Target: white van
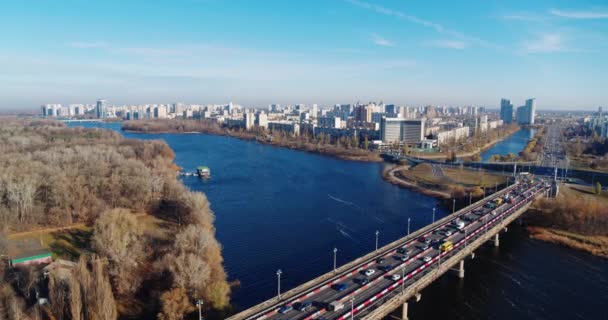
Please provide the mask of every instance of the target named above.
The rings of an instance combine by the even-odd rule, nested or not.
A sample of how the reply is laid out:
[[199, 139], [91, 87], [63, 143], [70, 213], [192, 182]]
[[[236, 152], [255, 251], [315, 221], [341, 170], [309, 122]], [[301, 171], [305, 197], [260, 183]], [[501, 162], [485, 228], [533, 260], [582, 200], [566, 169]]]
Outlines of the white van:
[[344, 304], [341, 302], [336, 300], [336, 301], [331, 302], [329, 305], [329, 310], [332, 311], [338, 311], [344, 308]]

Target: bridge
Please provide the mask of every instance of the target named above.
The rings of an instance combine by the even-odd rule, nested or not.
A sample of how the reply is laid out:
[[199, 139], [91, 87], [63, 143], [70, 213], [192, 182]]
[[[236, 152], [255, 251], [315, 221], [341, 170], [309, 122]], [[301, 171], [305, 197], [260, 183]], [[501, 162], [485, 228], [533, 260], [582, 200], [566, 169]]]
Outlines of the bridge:
[[463, 278], [465, 273], [464, 263], [467, 258], [473, 258], [477, 248], [487, 242], [499, 246], [499, 232], [507, 230], [508, 225], [526, 211], [535, 198], [549, 194], [549, 184], [541, 180], [522, 180], [405, 237], [391, 243], [332, 271], [229, 318], [231, 320], [276, 319], [381, 319], [401, 307], [401, 319], [407, 319], [408, 301], [421, 299], [420, 291], [448, 271], [453, 271], [458, 277]]

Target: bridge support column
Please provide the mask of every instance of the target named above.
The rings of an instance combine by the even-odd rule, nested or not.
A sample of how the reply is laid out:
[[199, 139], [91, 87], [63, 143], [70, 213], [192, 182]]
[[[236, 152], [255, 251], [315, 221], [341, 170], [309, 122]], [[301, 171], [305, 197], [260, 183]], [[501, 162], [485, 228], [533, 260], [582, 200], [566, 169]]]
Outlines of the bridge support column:
[[404, 303], [402, 306], [402, 312], [401, 319], [404, 320], [408, 320], [408, 304], [409, 303], [405, 302]]
[[463, 279], [464, 277], [465, 270], [464, 269], [464, 260], [460, 260], [459, 264], [458, 275], [459, 278]]
[[497, 233], [494, 237], [494, 245], [495, 247], [499, 247], [499, 234]]

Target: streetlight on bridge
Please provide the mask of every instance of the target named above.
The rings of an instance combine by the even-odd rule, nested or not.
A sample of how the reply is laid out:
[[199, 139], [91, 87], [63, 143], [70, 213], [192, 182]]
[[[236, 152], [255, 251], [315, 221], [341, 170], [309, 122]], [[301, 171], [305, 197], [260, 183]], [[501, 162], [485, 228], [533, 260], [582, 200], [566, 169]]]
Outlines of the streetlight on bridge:
[[276, 273], [277, 274], [278, 284], [278, 292], [277, 299], [279, 300], [281, 299], [280, 295], [281, 295], [280, 285], [280, 281], [282, 272], [281, 269], [278, 269]]
[[354, 303], [355, 299], [354, 294], [353, 297], [352, 295], [350, 299], [351, 305], [351, 320], [354, 320]]
[[199, 319], [199, 320], [203, 320], [201, 310], [202, 306], [204, 301], [202, 299], [198, 299], [196, 302], [196, 306], [198, 307]]
[[409, 237], [410, 233], [410, 225], [411, 219], [412, 218], [408, 217], [407, 230], [407, 234]]
[[434, 206], [432, 216], [432, 220], [433, 224], [435, 221], [435, 217], [436, 209]]
[[377, 229], [375, 233], [376, 237], [376, 240], [375, 244], [376, 244], [375, 248], [376, 252], [378, 250], [378, 246], [379, 232]]
[[455, 213], [455, 210], [456, 200], [454, 197], [453, 202], [453, 213]]
[[338, 250], [335, 246], [333, 250], [334, 256], [334, 272], [336, 272], [336, 262], [337, 252]]

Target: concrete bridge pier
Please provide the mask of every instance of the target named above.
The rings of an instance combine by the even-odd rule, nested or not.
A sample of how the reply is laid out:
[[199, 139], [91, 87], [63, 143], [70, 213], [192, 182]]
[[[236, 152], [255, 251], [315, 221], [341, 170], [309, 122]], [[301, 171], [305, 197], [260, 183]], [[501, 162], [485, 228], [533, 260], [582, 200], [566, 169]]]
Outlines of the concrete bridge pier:
[[497, 234], [499, 233], [495, 234], [494, 239], [494, 245], [495, 247], [499, 247], [499, 234]]
[[464, 258], [462, 261], [461, 259], [457, 266], [451, 269], [452, 272], [458, 276], [458, 278], [463, 279], [464, 277], [465, 270], [464, 269]]
[[458, 277], [463, 280], [465, 272], [464, 267], [464, 260], [460, 260], [459, 264], [458, 273]]
[[404, 320], [408, 320], [408, 303], [406, 302], [404, 302], [402, 306], [402, 312], [401, 319]]

